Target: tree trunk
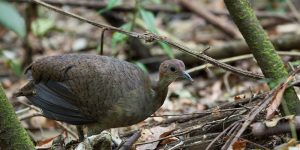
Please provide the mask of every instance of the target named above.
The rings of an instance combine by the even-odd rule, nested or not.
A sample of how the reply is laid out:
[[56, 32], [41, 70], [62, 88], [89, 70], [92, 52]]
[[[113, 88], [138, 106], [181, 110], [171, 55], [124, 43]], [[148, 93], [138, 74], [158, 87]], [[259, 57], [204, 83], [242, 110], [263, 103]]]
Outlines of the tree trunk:
[[[279, 56], [276, 52], [274, 47], [256, 17], [250, 5], [247, 0], [224, 0], [227, 8], [228, 9], [233, 20], [238, 27], [243, 36], [252, 52], [265, 77], [271, 79], [272, 83], [269, 83], [269, 87], [273, 88], [285, 78], [289, 75], [282, 61]], [[295, 92], [293, 88], [288, 88], [284, 94], [284, 99], [283, 103], [286, 103], [290, 113], [295, 114], [300, 115], [300, 103]], [[286, 116], [289, 114], [288, 112], [284, 112]]]
[[8, 100], [1, 85], [0, 86], [0, 149], [4, 149], [21, 150], [21, 149], [28, 150], [34, 150], [35, 148], [32, 142], [26, 132], [24, 128], [22, 128], [20, 123], [18, 119], [12, 106]]

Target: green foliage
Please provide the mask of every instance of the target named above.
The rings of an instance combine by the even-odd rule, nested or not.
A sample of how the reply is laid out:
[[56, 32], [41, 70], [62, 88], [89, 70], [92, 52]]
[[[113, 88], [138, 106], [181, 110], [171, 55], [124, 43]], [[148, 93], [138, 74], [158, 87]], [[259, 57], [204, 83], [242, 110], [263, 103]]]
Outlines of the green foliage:
[[55, 25], [53, 20], [49, 19], [39, 18], [40, 19], [36, 19], [33, 23], [32, 21], [31, 27], [33, 34], [37, 36], [42, 36], [49, 32], [50, 30], [54, 28]]
[[[163, 2], [160, 0], [152, 0], [153, 3], [157, 4], [161, 4]], [[150, 0], [145, 0], [148, 1]]]
[[[144, 10], [145, 9], [140, 8], [139, 11], [140, 14], [143, 20], [146, 25], [148, 30], [152, 32], [157, 34], [158, 32], [158, 31], [155, 25], [155, 18], [152, 12]], [[164, 43], [160, 42], [158, 42], [162, 49], [163, 49], [164, 53], [168, 55], [168, 57], [173, 58], [174, 58], [174, 55], [171, 47]]]
[[158, 42], [159, 44], [162, 48], [164, 52], [164, 53], [168, 55], [168, 57], [173, 59], [174, 57], [174, 55], [171, 47], [165, 43], [161, 42]]
[[[155, 25], [155, 17], [152, 12], [146, 10], [139, 6], [137, 6], [135, 7], [139, 10], [137, 11], [140, 15], [147, 28], [150, 32], [158, 34], [158, 31]], [[121, 33], [114, 33], [112, 39], [112, 44], [113, 52], [111, 53], [115, 54], [116, 52], [116, 48], [115, 50], [116, 45], [126, 41], [128, 36]], [[171, 47], [164, 43], [160, 42], [157, 43], [161, 46], [161, 47], [166, 55], [171, 58], [174, 58], [174, 55]], [[108, 6], [103, 9], [100, 10], [99, 13], [102, 13], [107, 11], [111, 9], [115, 6], [116, 6], [118, 0], [109, 0]], [[127, 23], [120, 27], [123, 29], [127, 31], [130, 31], [133, 24], [129, 23]], [[161, 3], [161, 1], [159, 0], [153, 0], [154, 3]], [[150, 2], [148, 1], [142, 1], [145, 2]]]
[[158, 32], [155, 25], [155, 18], [152, 12], [147, 11], [141, 8], [140, 10], [139, 8], [139, 12], [148, 29], [150, 31], [154, 33], [158, 33]]
[[15, 75], [20, 76], [22, 75], [21, 61], [20, 61], [16, 59], [10, 59], [8, 60], [7, 61], [7, 62], [10, 68], [13, 72]]
[[148, 69], [147, 68], [143, 63], [139, 62], [134, 62], [134, 64], [135, 64], [140, 68], [146, 73], [148, 73]]
[[300, 66], [300, 61], [297, 60], [297, 61], [290, 62], [290, 64], [294, 67]]
[[0, 24], [9, 29], [13, 31], [19, 36], [23, 38], [26, 34], [26, 27], [24, 19], [22, 18], [16, 9], [13, 5], [9, 3], [4, 1], [0, 1]]
[[109, 0], [108, 3], [108, 5], [104, 8], [98, 11], [99, 14], [100, 12], [100, 14], [110, 10], [117, 5], [118, 0]]
[[18, 76], [21, 76], [22, 73], [21, 62], [20, 60], [15, 58], [12, 53], [13, 52], [7, 51], [0, 51], [0, 57], [4, 59], [14, 74]]
[[[115, 48], [117, 44], [119, 44], [125, 42], [127, 40], [128, 36], [122, 33], [116, 32], [115, 32], [112, 37], [112, 42], [111, 40], [113, 51], [112, 53], [115, 54], [117, 52]], [[119, 28], [123, 28], [121, 29], [128, 31], [131, 29], [132, 23], [127, 23], [123, 25]]]
[[272, 11], [279, 14], [284, 14], [286, 13], [285, 6], [286, 0], [271, 0], [271, 1], [267, 3], [267, 10]]

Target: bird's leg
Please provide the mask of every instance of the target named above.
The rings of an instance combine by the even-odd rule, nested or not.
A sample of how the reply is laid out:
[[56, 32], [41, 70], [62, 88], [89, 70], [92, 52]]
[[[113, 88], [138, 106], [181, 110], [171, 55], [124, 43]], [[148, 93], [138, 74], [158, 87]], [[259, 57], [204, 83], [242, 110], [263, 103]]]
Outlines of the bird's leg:
[[75, 148], [77, 150], [90, 150], [94, 149], [105, 150], [112, 150], [112, 141], [110, 133], [106, 131], [104, 131], [100, 133], [102, 134], [94, 135], [88, 137]]
[[83, 127], [81, 125], [77, 125], [76, 127], [78, 136], [79, 137], [79, 141], [82, 142], [84, 140], [84, 136]]
[[104, 149], [103, 147], [107, 147], [105, 148], [106, 150], [108, 146], [109, 147], [111, 148], [112, 143], [113, 143], [111, 138], [112, 138], [111, 134], [108, 132], [103, 130], [103, 128], [101, 128], [101, 124], [97, 123], [93, 123], [95, 124], [88, 124], [87, 126], [88, 130], [87, 135], [87, 139], [82, 143], [86, 143], [87, 140], [89, 144], [87, 145], [91, 145], [93, 147], [101, 147], [100, 149]]
[[92, 123], [94, 124], [88, 124], [87, 127], [88, 128], [87, 135], [88, 137], [93, 135], [97, 135], [101, 133], [103, 131], [104, 131], [100, 124], [96, 123]]
[[111, 133], [112, 139], [113, 144], [118, 147], [122, 142], [121, 138], [119, 136], [118, 129], [111, 129]]
[[[88, 126], [87, 124], [88, 130], [87, 136], [89, 137], [93, 135], [101, 135], [105, 133], [106, 134], [108, 133], [105, 131], [103, 131], [103, 127], [102, 129], [99, 124], [89, 124]], [[119, 137], [117, 130], [118, 131], [117, 129], [111, 129], [110, 139], [113, 145], [115, 145], [112, 147], [118, 147], [118, 146], [122, 141]], [[104, 137], [106, 137], [105, 135]]]

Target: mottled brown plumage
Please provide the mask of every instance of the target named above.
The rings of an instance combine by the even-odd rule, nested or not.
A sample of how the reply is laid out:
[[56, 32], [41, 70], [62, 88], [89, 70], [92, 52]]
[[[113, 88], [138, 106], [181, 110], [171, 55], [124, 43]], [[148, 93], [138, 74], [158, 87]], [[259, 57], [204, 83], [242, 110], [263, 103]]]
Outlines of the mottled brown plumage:
[[62, 121], [72, 124], [79, 125], [87, 124], [93, 131], [95, 126], [101, 130], [116, 127], [120, 127], [135, 124], [145, 119], [155, 112], [164, 102], [168, 89], [168, 85], [179, 77], [183, 77], [191, 79], [189, 75], [184, 72], [185, 67], [182, 61], [176, 59], [164, 61], [159, 68], [160, 72], [160, 77], [159, 81], [151, 81], [149, 77], [138, 67], [130, 63], [106, 56], [83, 54], [69, 54], [65, 55], [48, 57], [35, 61], [27, 70], [31, 76], [31, 80], [16, 94], [19, 96], [25, 96], [35, 105], [41, 108], [45, 116], [51, 119]]

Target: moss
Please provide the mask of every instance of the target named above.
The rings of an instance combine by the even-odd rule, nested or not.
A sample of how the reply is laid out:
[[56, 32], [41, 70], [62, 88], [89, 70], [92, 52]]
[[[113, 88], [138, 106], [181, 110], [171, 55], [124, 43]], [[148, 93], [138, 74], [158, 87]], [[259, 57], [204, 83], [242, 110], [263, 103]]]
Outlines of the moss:
[[[284, 66], [283, 62], [279, 56], [276, 52], [274, 47], [256, 17], [250, 5], [247, 0], [224, 0], [227, 7], [230, 13], [232, 18], [242, 34], [253, 54], [264, 75], [272, 81], [269, 85], [270, 88], [274, 88], [274, 85], [278, 85], [282, 80], [288, 76], [288, 73]], [[294, 90], [291, 88], [286, 90], [284, 97], [289, 110], [291, 113], [299, 115], [300, 113], [300, 103]]]
[[21, 150], [19, 149], [28, 150], [35, 149], [35, 148], [32, 142], [28, 136], [25, 130], [21, 126], [20, 122], [19, 122], [12, 106], [7, 99], [7, 98], [1, 85], [0, 86], [0, 149], [6, 149]]

